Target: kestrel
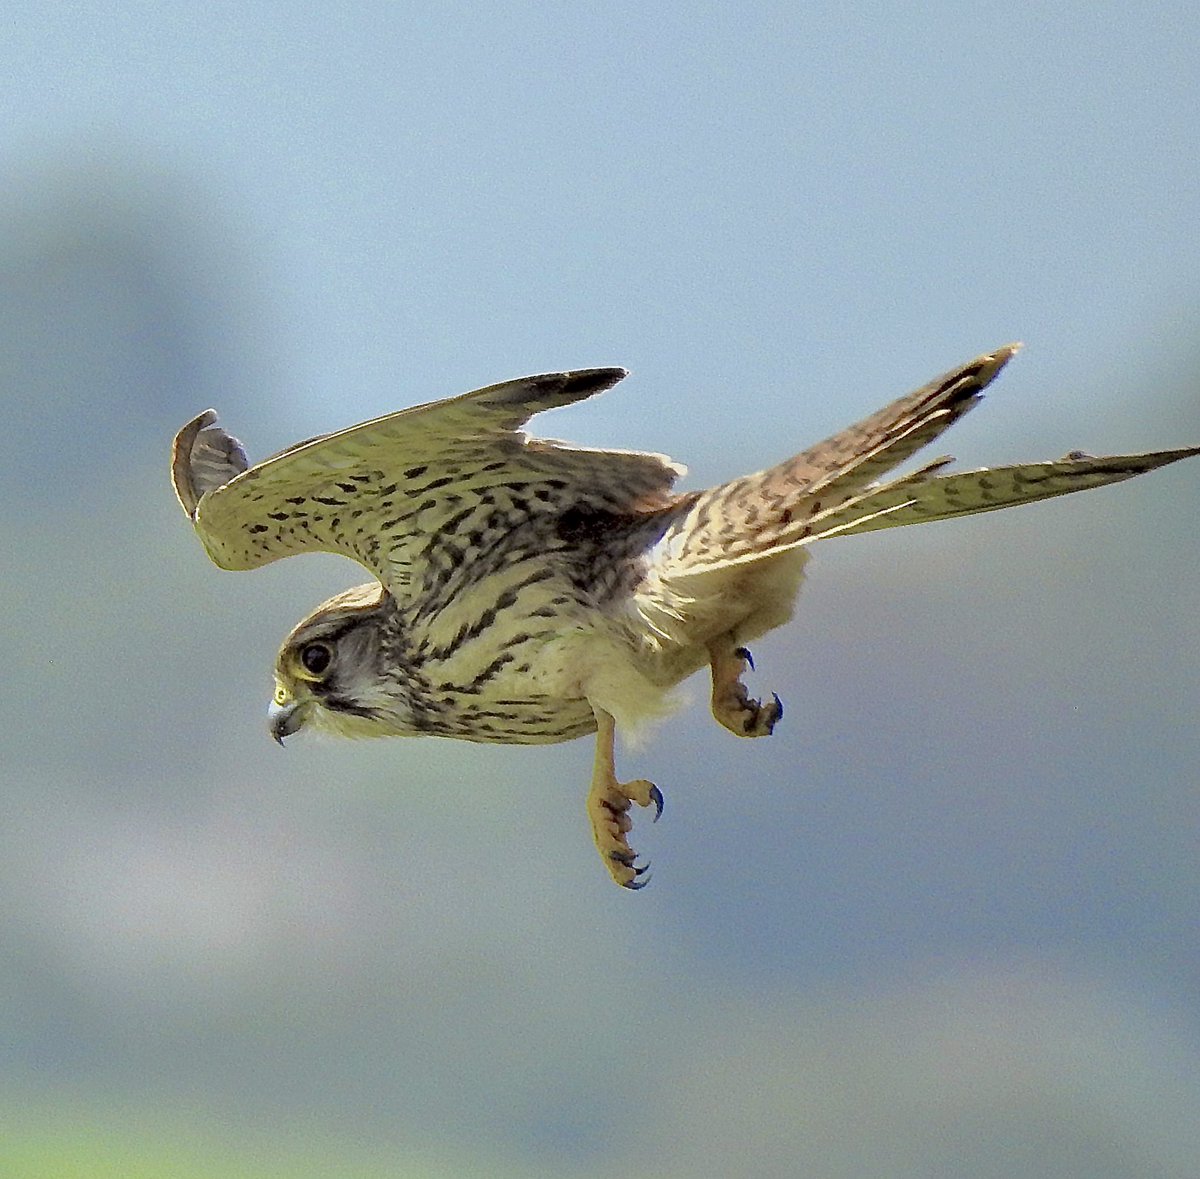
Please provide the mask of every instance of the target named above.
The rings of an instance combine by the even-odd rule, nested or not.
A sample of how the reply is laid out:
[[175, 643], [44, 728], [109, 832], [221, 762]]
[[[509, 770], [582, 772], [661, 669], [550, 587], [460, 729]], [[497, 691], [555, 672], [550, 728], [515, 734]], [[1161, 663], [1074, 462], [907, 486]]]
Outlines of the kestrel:
[[707, 664], [715, 720], [738, 737], [768, 736], [784, 713], [779, 698], [753, 700], [741, 680], [752, 659], [745, 644], [790, 619], [813, 541], [1003, 508], [1123, 480], [1200, 452], [1200, 447], [1101, 458], [1075, 451], [1056, 461], [946, 473], [946, 457], [884, 483], [879, 479], [937, 437], [972, 407], [1019, 346], [1009, 345], [966, 364], [811, 448], [770, 468], [706, 490], [676, 493], [671, 488], [684, 469], [658, 454], [590, 449], [529, 437], [520, 430], [535, 413], [587, 399], [625, 377], [623, 368], [600, 368], [525, 377], [405, 410], [294, 446], [253, 467], [210, 409], [184, 426], [173, 443], [174, 489], [211, 559], [221, 568], [244, 571], [307, 550], [339, 553], [364, 565], [376, 579], [324, 602], [286, 637], [277, 657], [269, 730], [278, 741], [304, 727], [347, 736], [432, 735], [495, 743], [553, 743], [596, 733], [594, 768], [586, 804], [595, 843], [614, 881], [638, 889], [648, 880], [628, 841], [631, 804], [662, 810], [663, 794], [649, 781], [619, 782], [614, 768], [614, 735], [671, 710], [673, 687]]

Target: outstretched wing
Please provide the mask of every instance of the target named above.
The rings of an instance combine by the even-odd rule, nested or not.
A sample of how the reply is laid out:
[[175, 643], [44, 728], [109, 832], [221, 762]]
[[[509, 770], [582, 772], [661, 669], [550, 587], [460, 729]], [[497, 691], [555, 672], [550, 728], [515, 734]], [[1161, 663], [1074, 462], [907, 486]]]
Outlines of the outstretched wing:
[[524, 377], [389, 415], [294, 446], [250, 468], [239, 442], [219, 426], [211, 409], [186, 424], [174, 440], [172, 470], [176, 493], [214, 563], [229, 570], [252, 569], [300, 552], [325, 551], [348, 556], [369, 568], [394, 595], [402, 594], [431, 539], [452, 533], [485, 507], [492, 524], [516, 526], [543, 502], [591, 504], [613, 512], [650, 512], [674, 502], [669, 489], [683, 468], [656, 454], [578, 448], [559, 442], [529, 438], [519, 430], [537, 412], [577, 402], [609, 388], [627, 374], [618, 367]]

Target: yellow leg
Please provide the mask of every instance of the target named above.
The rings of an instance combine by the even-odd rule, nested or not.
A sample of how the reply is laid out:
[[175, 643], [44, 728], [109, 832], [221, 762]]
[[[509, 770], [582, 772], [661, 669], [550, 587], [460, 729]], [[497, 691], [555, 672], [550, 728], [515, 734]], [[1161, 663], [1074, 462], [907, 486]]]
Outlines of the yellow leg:
[[763, 703], [750, 697], [740, 677], [753, 665], [748, 649], [735, 645], [730, 635], [724, 642], [719, 641], [709, 645], [712, 680], [711, 707], [715, 720], [740, 737], [758, 737], [770, 734], [783, 713], [783, 706], [777, 695], [773, 694], [771, 702]]
[[639, 889], [647, 883], [646, 866], [635, 866], [635, 854], [626, 837], [633, 825], [628, 813], [633, 802], [643, 807], [655, 806], [655, 820], [662, 813], [663, 797], [657, 786], [643, 779], [620, 784], [616, 779], [614, 753], [615, 723], [610, 713], [595, 707], [597, 730], [593, 775], [587, 801], [587, 810], [596, 846], [613, 880], [624, 888]]

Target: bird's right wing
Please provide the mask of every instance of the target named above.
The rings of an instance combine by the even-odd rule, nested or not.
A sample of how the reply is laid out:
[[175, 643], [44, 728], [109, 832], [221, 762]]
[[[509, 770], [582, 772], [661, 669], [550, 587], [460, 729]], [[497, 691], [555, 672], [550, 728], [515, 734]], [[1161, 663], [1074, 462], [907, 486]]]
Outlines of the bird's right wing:
[[173, 443], [172, 472], [176, 493], [213, 562], [226, 569], [251, 569], [303, 551], [326, 551], [348, 556], [366, 566], [395, 596], [404, 596], [415, 567], [429, 558], [430, 545], [440, 545], [439, 559], [451, 559], [457, 543], [487, 547], [547, 504], [569, 502], [617, 513], [651, 512], [675, 502], [669, 488], [682, 469], [658, 454], [584, 449], [527, 437], [520, 429], [534, 413], [578, 401], [609, 388], [625, 375], [624, 369], [604, 368], [526, 377], [402, 411], [295, 446], [251, 467], [239, 442], [216, 424], [216, 414], [209, 410], [184, 426]]

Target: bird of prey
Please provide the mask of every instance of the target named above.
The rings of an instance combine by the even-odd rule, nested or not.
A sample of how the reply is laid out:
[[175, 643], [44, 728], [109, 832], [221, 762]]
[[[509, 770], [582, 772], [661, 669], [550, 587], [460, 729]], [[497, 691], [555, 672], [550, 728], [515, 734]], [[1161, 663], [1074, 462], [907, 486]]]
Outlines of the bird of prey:
[[183, 426], [173, 444], [174, 489], [211, 559], [221, 568], [245, 571], [303, 551], [344, 554], [367, 568], [374, 580], [327, 600], [292, 630], [278, 653], [269, 731], [279, 741], [304, 727], [347, 736], [435, 735], [479, 742], [547, 744], [597, 734], [587, 811], [596, 845], [615, 883], [636, 890], [648, 880], [629, 843], [631, 804], [662, 810], [663, 794], [648, 780], [619, 781], [614, 766], [614, 735], [670, 710], [673, 687], [706, 665], [711, 671], [711, 713], [736, 737], [766, 737], [783, 715], [780, 699], [753, 700], [741, 680], [752, 661], [746, 643], [789, 620], [814, 541], [999, 509], [1116, 482], [1200, 453], [1200, 447], [1100, 458], [1076, 451], [1059, 460], [952, 473], [943, 457], [891, 480], [880, 480], [975, 406], [1018, 345], [981, 356], [776, 466], [703, 491], [671, 491], [683, 468], [655, 453], [590, 449], [528, 436], [521, 429], [532, 415], [606, 391], [627, 374], [621, 368], [597, 368], [525, 377], [401, 411], [294, 446], [254, 466], [210, 409]]

